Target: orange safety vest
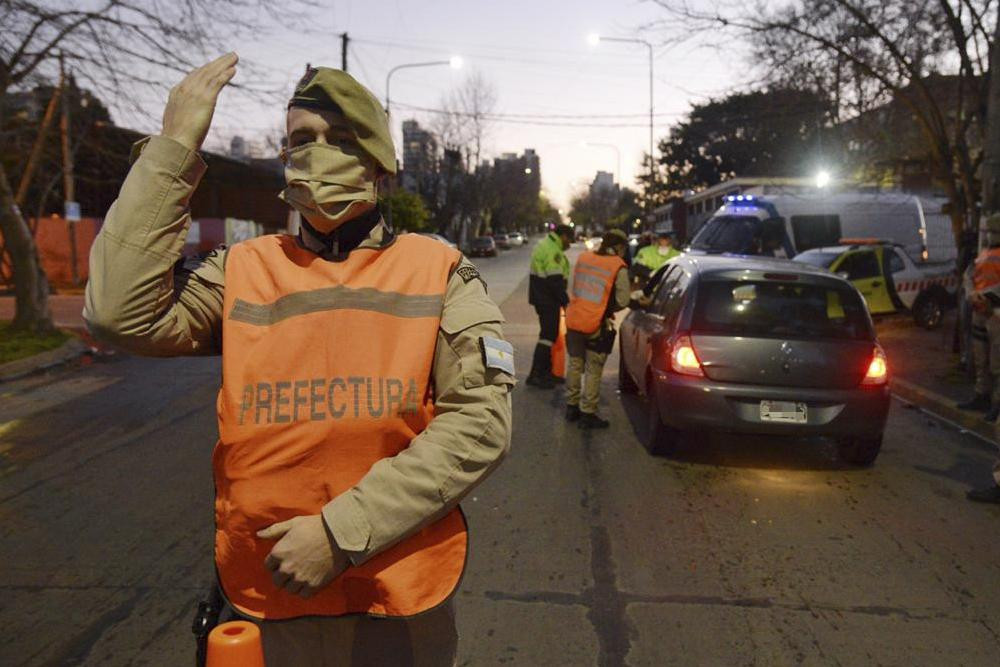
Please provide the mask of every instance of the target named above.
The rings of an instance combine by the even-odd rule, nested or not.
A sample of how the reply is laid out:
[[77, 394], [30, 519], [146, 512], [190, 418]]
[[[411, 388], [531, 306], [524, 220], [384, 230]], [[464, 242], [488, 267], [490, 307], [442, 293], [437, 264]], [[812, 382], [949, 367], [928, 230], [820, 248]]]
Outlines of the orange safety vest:
[[605, 315], [618, 271], [626, 267], [625, 262], [616, 255], [601, 255], [591, 252], [583, 252], [579, 258], [574, 270], [571, 300], [566, 310], [566, 325], [569, 330], [590, 334], [598, 330]]
[[988, 290], [1000, 284], [1000, 248], [988, 248], [981, 251], [975, 260], [973, 276], [973, 284], [976, 291]]
[[282, 619], [310, 615], [334, 616], [352, 613], [406, 617], [438, 606], [455, 591], [465, 565], [468, 531], [459, 509], [357, 567], [351, 567], [308, 600], [276, 588], [264, 563], [276, 541], [257, 539], [256, 531], [296, 516], [319, 514], [326, 503], [355, 486], [376, 462], [402, 452], [433, 418], [431, 372], [447, 284], [461, 254], [445, 245], [416, 235], [401, 235], [383, 249], [356, 249], [342, 262], [326, 261], [300, 246], [294, 236], [270, 235], [234, 245], [226, 260], [223, 335], [223, 379], [217, 405], [220, 437], [213, 458], [216, 498], [215, 558], [220, 582], [227, 599], [243, 614], [260, 619]]

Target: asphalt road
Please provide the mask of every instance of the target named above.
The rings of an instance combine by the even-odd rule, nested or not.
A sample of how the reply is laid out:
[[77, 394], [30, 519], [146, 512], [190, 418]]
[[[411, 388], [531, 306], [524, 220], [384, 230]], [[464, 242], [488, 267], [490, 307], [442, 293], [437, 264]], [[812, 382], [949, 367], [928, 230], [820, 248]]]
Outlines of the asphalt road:
[[[844, 468], [829, 443], [698, 436], [675, 459], [651, 458], [637, 441], [645, 422], [642, 399], [621, 399], [614, 390], [615, 356], [606, 368], [601, 410], [614, 424], [607, 433], [582, 432], [562, 421], [561, 390], [546, 392], [520, 385], [516, 388], [513, 452], [501, 469], [464, 502], [472, 533], [472, 553], [458, 599], [461, 665], [782, 665], [786, 664], [995, 665], [1000, 647], [1000, 508], [971, 505], [962, 496], [969, 483], [986, 481], [993, 448], [898, 402], [893, 405], [883, 454], [870, 470]], [[215, 431], [214, 402], [220, 367], [214, 359], [153, 360], [125, 357], [0, 385], [0, 611], [0, 665], [190, 665], [190, 622], [196, 600], [212, 578], [210, 457]], [[495, 298], [502, 303], [524, 377], [538, 328], [526, 298], [526, 247], [478, 262]]]

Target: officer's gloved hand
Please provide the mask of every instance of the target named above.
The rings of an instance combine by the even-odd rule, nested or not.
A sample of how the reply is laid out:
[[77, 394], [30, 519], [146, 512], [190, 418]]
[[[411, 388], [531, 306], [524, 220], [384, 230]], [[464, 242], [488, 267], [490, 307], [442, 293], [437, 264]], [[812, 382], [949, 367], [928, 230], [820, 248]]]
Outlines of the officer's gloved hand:
[[338, 546], [330, 534], [321, 515], [298, 516], [270, 526], [257, 532], [257, 538], [277, 541], [263, 563], [272, 573], [272, 577], [276, 586], [304, 598], [309, 598], [349, 567], [350, 562], [347, 556]]
[[651, 298], [644, 294], [643, 290], [635, 290], [630, 295], [630, 300], [627, 306], [631, 309], [644, 309], [648, 307], [651, 302]]

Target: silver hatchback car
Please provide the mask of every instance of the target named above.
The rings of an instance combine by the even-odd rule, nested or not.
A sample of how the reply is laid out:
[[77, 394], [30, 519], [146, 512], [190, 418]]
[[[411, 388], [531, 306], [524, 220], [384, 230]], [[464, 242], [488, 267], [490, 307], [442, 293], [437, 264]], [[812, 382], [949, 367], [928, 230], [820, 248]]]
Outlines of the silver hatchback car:
[[706, 429], [739, 433], [797, 436], [827, 436], [837, 439], [841, 458], [855, 465], [871, 465], [879, 453], [890, 401], [888, 365], [863, 299], [849, 282], [827, 272], [785, 260], [728, 256], [683, 255], [666, 264], [651, 280], [649, 305], [631, 311], [621, 325], [619, 385], [623, 392], [640, 392], [648, 396], [649, 426], [646, 445], [650, 452], [668, 454], [675, 450], [682, 431]]

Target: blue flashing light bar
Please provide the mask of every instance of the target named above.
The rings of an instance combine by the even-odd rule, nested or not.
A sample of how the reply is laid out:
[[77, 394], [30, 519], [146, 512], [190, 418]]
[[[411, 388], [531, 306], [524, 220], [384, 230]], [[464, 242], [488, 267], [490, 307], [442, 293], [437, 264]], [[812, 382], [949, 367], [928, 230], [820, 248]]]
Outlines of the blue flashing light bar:
[[733, 202], [741, 202], [745, 201], [750, 202], [755, 201], [755, 195], [730, 195], [726, 197], [726, 201]]

